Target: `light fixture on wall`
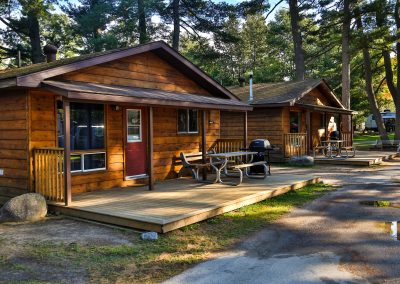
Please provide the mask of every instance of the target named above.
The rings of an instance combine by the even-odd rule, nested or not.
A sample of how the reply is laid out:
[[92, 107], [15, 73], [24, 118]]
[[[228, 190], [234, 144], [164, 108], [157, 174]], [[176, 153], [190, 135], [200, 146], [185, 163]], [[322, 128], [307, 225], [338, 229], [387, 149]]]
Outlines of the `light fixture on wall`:
[[208, 122], [210, 125], [216, 123], [212, 120], [208, 120], [210, 121]]
[[112, 105], [112, 110], [117, 111], [118, 111], [122, 108], [120, 106], [116, 105]]

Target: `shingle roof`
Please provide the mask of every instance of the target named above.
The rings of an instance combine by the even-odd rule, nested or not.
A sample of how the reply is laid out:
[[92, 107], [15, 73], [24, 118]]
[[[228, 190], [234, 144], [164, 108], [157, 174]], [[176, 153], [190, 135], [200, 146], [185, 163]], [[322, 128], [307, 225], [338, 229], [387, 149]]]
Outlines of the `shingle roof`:
[[61, 59], [52, 62], [46, 63], [48, 62], [34, 64], [26, 66], [19, 68], [7, 69], [0, 72], [0, 80], [5, 79], [13, 78], [19, 76], [27, 75], [33, 73], [43, 71], [68, 64], [77, 62], [108, 54], [128, 49], [133, 47], [124, 47], [126, 48], [115, 49], [107, 51], [88, 54], [83, 55], [74, 57]]
[[152, 105], [161, 105], [178, 106], [183, 106], [188, 103], [197, 107], [215, 109], [225, 109], [248, 110], [253, 108], [246, 103], [238, 100], [218, 98], [209, 96], [204, 96], [186, 93], [181, 93], [154, 89], [131, 87], [122, 86], [91, 83], [45, 80], [42, 84], [43, 87], [51, 90], [68, 97], [72, 96], [76, 99], [84, 96], [87, 99], [96, 99], [97, 95], [107, 95], [107, 99], [111, 101], [113, 96], [119, 102], [131, 102], [135, 100], [142, 103]]
[[22, 87], [39, 87], [44, 80], [50, 80], [55, 77], [60, 75], [107, 62], [134, 55], [146, 52], [152, 52], [173, 66], [192, 80], [217, 97], [228, 98], [238, 101], [238, 98], [199, 68], [163, 41], [156, 41], [140, 45], [91, 54], [65, 59], [59, 60], [49, 63], [45, 63], [37, 64], [21, 68], [0, 72], [0, 88], [5, 88], [17, 86]]
[[[253, 84], [253, 98], [252, 105], [280, 104], [289, 103], [293, 102], [299, 99], [307, 92], [319, 85], [323, 81], [320, 79], [309, 79], [302, 81], [296, 81], [273, 83], [265, 83]], [[230, 91], [244, 101], [249, 101], [249, 85], [242, 87], [234, 87], [228, 88]]]

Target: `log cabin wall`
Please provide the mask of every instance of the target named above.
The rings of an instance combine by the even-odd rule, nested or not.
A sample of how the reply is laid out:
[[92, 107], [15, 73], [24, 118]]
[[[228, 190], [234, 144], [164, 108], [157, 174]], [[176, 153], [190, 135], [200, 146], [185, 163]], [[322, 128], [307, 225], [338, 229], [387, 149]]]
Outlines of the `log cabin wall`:
[[[177, 177], [177, 173], [181, 167], [179, 164], [174, 163], [175, 158], [179, 157], [180, 152], [190, 153], [201, 152], [201, 131], [197, 134], [178, 134], [177, 125], [177, 109], [167, 108], [154, 108], [154, 171], [156, 180], [163, 180], [169, 178], [173, 178]], [[213, 122], [206, 125], [207, 150], [220, 136], [220, 115], [219, 111], [211, 110], [213, 111], [206, 111], [207, 122]], [[201, 129], [201, 114], [199, 111], [199, 129]]]
[[151, 52], [145, 53], [124, 58], [110, 62], [82, 69], [78, 71], [62, 75], [62, 79], [74, 81], [99, 83], [103, 84], [145, 88], [156, 89], [186, 93], [205, 95], [210, 95], [210, 93], [204, 89], [174, 67]]
[[[281, 150], [272, 153], [271, 157], [273, 161], [280, 161], [283, 154], [282, 152], [283, 146], [283, 131], [282, 133], [283, 125], [283, 115], [282, 108], [255, 108], [254, 110], [248, 113], [248, 140], [249, 144], [253, 139], [268, 139], [270, 143], [276, 146]], [[221, 138], [236, 138], [243, 139], [244, 127], [244, 117], [243, 113], [231, 112], [221, 112]]]
[[[123, 110], [114, 110], [111, 105], [105, 105], [105, 111], [107, 166], [106, 170], [87, 173], [72, 173], [72, 193], [77, 193], [109, 188], [129, 186], [144, 184], [147, 180], [124, 180], [125, 152], [125, 119]], [[201, 148], [201, 131], [197, 134], [177, 134], [177, 109], [156, 107], [154, 111], [154, 171], [156, 180], [162, 180], [176, 177], [181, 166], [174, 162], [181, 152], [198, 152]], [[30, 166], [33, 160], [32, 149], [39, 147], [57, 147], [57, 126], [56, 103], [57, 96], [45, 90], [31, 90], [29, 99], [30, 105], [30, 122], [31, 127], [29, 131], [31, 138], [29, 142]], [[218, 111], [207, 111], [207, 122], [212, 122], [207, 125], [207, 149], [219, 136], [220, 120]], [[31, 165], [29, 173], [31, 188], [33, 188], [33, 170]], [[199, 124], [201, 120], [201, 115], [199, 111]], [[21, 187], [26, 188], [25, 182]], [[27, 166], [25, 170], [28, 176]]]
[[28, 187], [29, 177], [28, 178], [29, 167], [27, 150], [29, 141], [28, 130], [29, 126], [28, 121], [28, 97], [26, 91], [6, 90], [1, 91], [0, 100], [0, 168], [4, 172], [0, 177], [0, 203], [4, 202], [10, 197], [27, 192]]
[[32, 192], [34, 187], [33, 170], [33, 148], [50, 147], [57, 147], [57, 130], [56, 107], [56, 95], [43, 89], [33, 89], [29, 91], [29, 125], [30, 123], [29, 132], [29, 164], [30, 168], [29, 175], [30, 179], [29, 186]]

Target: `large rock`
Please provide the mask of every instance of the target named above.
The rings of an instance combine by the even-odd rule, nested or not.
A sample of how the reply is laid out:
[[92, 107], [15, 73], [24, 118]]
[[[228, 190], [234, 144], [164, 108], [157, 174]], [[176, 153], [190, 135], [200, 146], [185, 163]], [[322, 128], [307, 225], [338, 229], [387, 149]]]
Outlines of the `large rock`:
[[47, 212], [47, 206], [45, 198], [41, 195], [36, 193], [28, 193], [13, 198], [6, 203], [0, 210], [0, 222], [15, 221], [36, 221], [42, 219], [46, 216]]
[[314, 164], [314, 158], [310, 156], [300, 156], [298, 157], [294, 156], [289, 159], [289, 164], [295, 166], [313, 166]]

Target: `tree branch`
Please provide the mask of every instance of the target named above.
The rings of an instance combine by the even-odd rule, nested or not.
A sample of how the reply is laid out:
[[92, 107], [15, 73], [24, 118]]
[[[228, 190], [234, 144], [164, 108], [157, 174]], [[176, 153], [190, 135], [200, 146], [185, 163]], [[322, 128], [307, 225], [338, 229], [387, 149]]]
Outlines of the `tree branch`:
[[272, 12], [277, 8], [277, 6], [283, 2], [285, 1], [283, 0], [281, 0], [277, 2], [274, 6], [267, 14], [264, 19], [267, 20], [267, 19]]

